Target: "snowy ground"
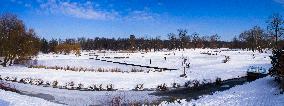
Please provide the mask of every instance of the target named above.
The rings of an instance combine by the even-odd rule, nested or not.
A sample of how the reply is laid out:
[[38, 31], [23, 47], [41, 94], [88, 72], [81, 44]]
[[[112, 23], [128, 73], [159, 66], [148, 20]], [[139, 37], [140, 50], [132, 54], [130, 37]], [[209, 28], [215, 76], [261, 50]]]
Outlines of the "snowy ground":
[[0, 106], [43, 106], [41, 105], [50, 106], [62, 106], [59, 104], [53, 103], [39, 98], [27, 96], [18, 94], [13, 92], [0, 90]]
[[[197, 80], [201, 81], [214, 82], [217, 77], [219, 77], [223, 80], [244, 76], [249, 66], [263, 67], [267, 70], [271, 66], [269, 57], [271, 53], [261, 53], [249, 51], [244, 51], [240, 50], [236, 51], [223, 51], [227, 49], [190, 49], [183, 51], [144, 52], [128, 53], [119, 53], [111, 51], [107, 51], [104, 53], [98, 51], [86, 52], [82, 52], [82, 56], [78, 57], [73, 54], [68, 55], [48, 54], [41, 54], [35, 59], [37, 60], [36, 65], [55, 66], [67, 67], [65, 66], [88, 68], [100, 68], [111, 69], [118, 68], [124, 71], [129, 71], [134, 67], [119, 64], [103, 62], [98, 60], [90, 59], [91, 58], [97, 58], [93, 55], [89, 56], [90, 53], [97, 55], [99, 59], [104, 59], [119, 62], [124, 62], [133, 64], [175, 69], [179, 70], [157, 72], [153, 72], [153, 69], [141, 68], [146, 72], [78, 72], [50, 69], [29, 68], [17, 65], [8, 67], [0, 67], [0, 72], [1, 78], [10, 77], [17, 77], [18, 79], [25, 78], [41, 79], [48, 82], [58, 81], [60, 85], [64, 85], [69, 82], [73, 81], [76, 85], [80, 83], [87, 87], [94, 84], [102, 84], [105, 89], [107, 84], [113, 84], [115, 89], [119, 91], [77, 91], [32, 85], [9, 82], [14, 84], [15, 88], [33, 95], [39, 96], [46, 95], [45, 99], [49, 101], [64, 103], [70, 105], [110, 104], [110, 103], [114, 98], [118, 98], [125, 103], [134, 103], [138, 102], [143, 103], [152, 103], [160, 99], [158, 97], [149, 95], [152, 91], [127, 91], [133, 89], [134, 89], [137, 84], [144, 84], [144, 88], [155, 88], [160, 84], [164, 83], [169, 87], [171, 87], [173, 83], [178, 83], [181, 85], [190, 80]], [[217, 104], [224, 105], [232, 103], [232, 105], [238, 105], [243, 102], [254, 105], [250, 100], [260, 100], [256, 97], [261, 94], [259, 90], [252, 90], [256, 87], [259, 86], [264, 88], [264, 90], [269, 90], [269, 88], [265, 88], [265, 85], [260, 85], [272, 78], [268, 77], [257, 82], [245, 85], [245, 87], [240, 86], [233, 88], [233, 90], [217, 93], [212, 96], [207, 96], [203, 97], [199, 100], [189, 102], [189, 103], [183, 100], [184, 105], [190, 105], [194, 104], [201, 105], [213, 105]], [[0, 104], [22, 105], [26, 104], [18, 104], [11, 98], [20, 99], [28, 102], [32, 105], [36, 105], [45, 102], [53, 104], [38, 98], [32, 98], [27, 96], [1, 91]], [[186, 64], [182, 64], [183, 60], [187, 59], [186, 63], [190, 63], [190, 68], [186, 69], [187, 77], [180, 77]], [[226, 63], [222, 63], [226, 56], [230, 56], [230, 60]], [[276, 90], [272, 88], [270, 96], [280, 100], [273, 95]], [[234, 94], [234, 89], [242, 91]], [[37, 104], [32, 104], [32, 99], [35, 99]], [[240, 100], [236, 102], [230, 102], [235, 99]], [[218, 54], [216, 55], [209, 55], [204, 53]], [[6, 99], [1, 95], [8, 95]], [[129, 57], [127, 58], [116, 58], [114, 57]], [[240, 99], [243, 95], [246, 99]], [[252, 96], [246, 98], [250, 93]], [[217, 100], [213, 98], [222, 98]], [[265, 99], [265, 96], [260, 97]], [[273, 87], [272, 85], [267, 87]], [[248, 91], [244, 89], [249, 89]], [[226, 95], [227, 93], [231, 95]], [[276, 103], [280, 102], [274, 101]], [[27, 102], [19, 102], [23, 103]]]
[[[0, 68], [0, 74], [3, 78], [7, 76], [21, 78], [39, 78], [51, 82], [57, 80], [60, 85], [73, 81], [77, 84], [82, 83], [86, 87], [93, 84], [103, 84], [104, 88], [108, 84], [113, 84], [115, 89], [124, 90], [131, 90], [138, 84], [144, 84], [144, 88], [156, 88], [160, 84], [164, 83], [168, 86], [172, 86], [173, 83], [178, 83], [182, 86], [186, 81], [193, 80], [198, 80], [203, 81], [205, 78], [208, 83], [214, 81], [219, 76], [222, 80], [234, 78], [246, 75], [246, 71], [249, 66], [256, 66], [263, 67], [267, 69], [271, 66], [270, 64], [269, 53], [262, 53], [247, 51], [220, 51], [223, 49], [218, 49], [214, 50], [210, 49], [196, 49], [198, 50], [188, 49], [190, 50], [180, 51], [157, 52], [139, 53], [116, 53], [112, 52], [100, 53], [96, 52], [94, 53], [100, 56], [97, 58], [110, 57], [108, 60], [118, 61], [137, 64], [179, 69], [179, 70], [159, 72], [154, 72], [150, 71], [149, 73], [144, 72], [126, 73], [104, 72], [73, 72], [61, 70], [28, 68], [21, 66], [15, 66], [3, 68]], [[90, 60], [89, 58], [94, 56], [87, 56], [88, 52], [83, 52], [81, 57], [77, 57], [74, 55], [63, 55], [43, 54], [38, 56], [37, 60], [37, 64], [55, 66], [53, 65], [62, 66], [91, 67], [114, 68], [120, 68], [123, 70], [131, 69], [129, 66], [111, 63], [106, 63], [95, 60]], [[186, 65], [182, 65], [183, 58], [188, 58], [187, 62], [190, 62], [190, 68], [186, 70], [187, 78], [181, 77], [180, 76], [183, 72], [183, 68]], [[222, 61], [226, 56], [230, 56], [230, 61], [226, 63], [222, 63]], [[200, 54], [204, 52], [207, 53], [207, 52], [215, 54], [219, 55], [214, 55]], [[130, 58], [119, 59], [115, 59], [112, 57], [128, 57]], [[151, 58], [152, 64], [148, 64]], [[167, 60], [163, 59], [167, 56]]]
[[[45, 99], [45, 100], [57, 103], [64, 104], [72, 106], [80, 106], [99, 105], [103, 105], [108, 106], [117, 103], [113, 100], [118, 99], [119, 99], [118, 103], [122, 104], [141, 103], [145, 104], [152, 103], [158, 100], [160, 98], [158, 97], [153, 95], [149, 95], [149, 93], [155, 92], [153, 91], [138, 91], [140, 92], [134, 91], [81, 91], [73, 90], [59, 89], [47, 87], [25, 84], [13, 82], [6, 82], [9, 83], [14, 88], [18, 90], [26, 95], [28, 95]], [[0, 92], [0, 96], [2, 96], [1, 94]], [[9, 101], [11, 100], [6, 100]]]
[[284, 95], [280, 94], [279, 85], [276, 84], [272, 77], [268, 76], [268, 77], [263, 78], [247, 84], [234, 87], [226, 91], [221, 92], [217, 92], [212, 95], [210, 95], [204, 96], [199, 98], [201, 99], [193, 100], [188, 102], [185, 100], [180, 100], [181, 103], [175, 102], [177, 103], [171, 103], [163, 102], [162, 105], [176, 105], [189, 106], [193, 105], [200, 106], [283, 106], [284, 104]]

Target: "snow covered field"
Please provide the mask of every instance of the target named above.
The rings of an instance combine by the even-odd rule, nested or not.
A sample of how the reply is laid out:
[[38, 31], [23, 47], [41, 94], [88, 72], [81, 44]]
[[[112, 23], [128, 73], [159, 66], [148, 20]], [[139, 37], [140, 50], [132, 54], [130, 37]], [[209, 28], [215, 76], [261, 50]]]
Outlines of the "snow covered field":
[[[64, 85], [69, 82], [74, 81], [75, 85], [81, 83], [86, 87], [93, 84], [103, 84], [104, 87], [109, 84], [113, 84], [115, 89], [124, 90], [129, 90], [134, 89], [137, 84], [144, 84], [144, 88], [155, 88], [160, 84], [164, 83], [169, 87], [171, 87], [173, 83], [178, 83], [181, 85], [190, 80], [196, 80], [210, 82], [214, 82], [217, 77], [219, 77], [223, 80], [244, 76], [246, 75], [246, 71], [249, 66], [257, 66], [267, 68], [271, 67], [270, 62], [269, 53], [261, 53], [249, 51], [224, 51], [227, 49], [195, 49], [197, 50], [190, 49], [183, 51], [170, 51], [156, 52], [118, 53], [107, 51], [103, 53], [97, 51], [93, 52], [101, 59], [111, 60], [121, 62], [125, 62], [135, 64], [178, 69], [178, 70], [158, 72], [131, 72], [127, 73], [105, 72], [76, 72], [51, 69], [45, 69], [29, 68], [21, 66], [15, 66], [0, 68], [0, 74], [2, 78], [9, 76], [9, 77], [26, 78], [42, 79], [51, 82], [55, 80], [59, 82], [59, 85]], [[85, 55], [90, 52], [83, 52], [81, 57], [77, 57], [74, 55], [64, 55], [42, 54], [37, 57], [37, 64], [49, 66], [60, 66], [64, 67], [67, 66], [82, 67], [86, 68], [91, 67], [98, 68], [119, 68], [123, 70], [129, 70], [133, 66], [129, 66], [112, 63], [108, 63], [88, 58], [96, 58], [93, 56]], [[188, 63], [190, 63], [190, 68], [186, 68], [187, 77], [180, 77], [186, 64], [181, 64], [186, 58]], [[230, 60], [226, 63], [222, 63], [226, 56], [230, 56]], [[128, 58], [122, 58], [118, 59], [113, 57], [130, 57]], [[216, 55], [209, 55], [203, 53], [207, 53], [218, 54]], [[151, 65], [150, 61], [151, 58]]]
[[247, 84], [234, 87], [226, 91], [220, 92], [216, 92], [216, 94], [204, 96], [199, 98], [201, 99], [193, 100], [188, 102], [185, 100], [180, 100], [181, 103], [175, 102], [177, 103], [169, 103], [163, 102], [162, 105], [166, 105], [173, 106], [177, 105], [188, 106], [196, 105], [197, 106], [283, 106], [284, 104], [284, 96], [283, 94], [279, 94], [280, 92], [279, 87], [273, 79], [273, 78], [269, 76], [264, 78], [263, 78]]
[[[153, 95], [149, 95], [149, 93], [155, 92], [153, 91], [138, 91], [140, 92], [134, 91], [79, 91], [75, 90], [57, 89], [49, 87], [45, 87], [33, 85], [19, 83], [13, 82], [7, 82], [11, 85], [16, 89], [28, 96], [27, 97], [31, 96], [41, 98], [47, 101], [74, 106], [91, 106], [89, 105], [102, 106], [102, 105], [109, 106], [114, 104], [112, 103], [129, 104], [141, 103], [145, 104], [152, 103], [158, 100], [161, 98]], [[2, 100], [12, 101], [14, 100], [11, 100], [4, 99]], [[118, 99], [118, 102], [113, 100]], [[21, 95], [19, 95], [25, 97], [27, 96]], [[44, 106], [48, 106], [50, 105], [46, 105]], [[0, 99], [1, 101], [1, 96]], [[43, 105], [38, 105], [41, 106]]]
[[[114, 89], [119, 89], [116, 91], [83, 91], [60, 89], [13, 82], [9, 82], [18, 90], [34, 95], [49, 95], [52, 99], [45, 97], [45, 100], [38, 98], [27, 96], [5, 91], [0, 91], [0, 105], [39, 105], [42, 103], [47, 103], [47, 105], [56, 105], [51, 102], [64, 103], [68, 105], [89, 105], [97, 104], [99, 105], [112, 104], [113, 99], [120, 99], [120, 103], [160, 103], [160, 97], [149, 95], [152, 91], [128, 91], [135, 88], [137, 84], [143, 84], [144, 88], [152, 89], [157, 88], [158, 85], [165, 83], [168, 87], [172, 87], [175, 82], [183, 86], [186, 82], [194, 80], [209, 82], [214, 82], [217, 77], [221, 78], [223, 80], [245, 76], [247, 70], [250, 66], [263, 67], [267, 69], [271, 67], [270, 60], [270, 52], [264, 53], [238, 50], [229, 51], [226, 49], [190, 49], [183, 51], [144, 52], [126, 53], [119, 53], [112, 51], [107, 51], [103, 52], [95, 51], [88, 52], [84, 51], [81, 56], [78, 57], [73, 54], [68, 55], [52, 54], [41, 54], [36, 57], [32, 65], [57, 66], [64, 67], [91, 68], [96, 69], [100, 68], [109, 69], [113, 69], [117, 68], [125, 72], [94, 72], [88, 71], [84, 72], [59, 70], [54, 69], [34, 68], [30, 68], [20, 65], [5, 67], [0, 67], [0, 73], [2, 80], [6, 77], [16, 77], [17, 81], [23, 78], [41, 79], [45, 82], [49, 82], [58, 81], [58, 86], [63, 86], [70, 82], [74, 82], [76, 87], [79, 84], [83, 84], [85, 88], [92, 85], [102, 85], [104, 89], [108, 85], [113, 84]], [[211, 105], [241, 105], [245, 102], [245, 105], [267, 105], [262, 102], [250, 102], [253, 101], [259, 101], [267, 99], [271, 100], [276, 99], [272, 102], [283, 104], [280, 99], [283, 99], [283, 96], [272, 95], [277, 92], [275, 85], [266, 85], [272, 82], [270, 76], [242, 86], [238, 86], [223, 92], [218, 92], [211, 96], [205, 96], [200, 99], [188, 102], [182, 99], [182, 104], [172, 104], [162, 103], [162, 105]], [[111, 61], [147, 66], [175, 69], [170, 71], [168, 70], [160, 72], [156, 71], [152, 68], [148, 68], [136, 66], [125, 65], [97, 60], [95, 60], [96, 58]], [[134, 68], [145, 70], [142, 72], [130, 72]], [[223, 63], [225, 57], [230, 57], [229, 62]], [[183, 74], [184, 68], [186, 73], [187, 77], [179, 77]], [[189, 64], [190, 68], [185, 68], [185, 64]], [[262, 90], [266, 90], [265, 94], [260, 92]], [[262, 88], [264, 89], [256, 89], [256, 87]], [[257, 97], [260, 95], [264, 95], [259, 98]], [[2, 95], [7, 95], [7, 97], [3, 97]], [[266, 97], [265, 95], [271, 95]], [[20, 99], [20, 101], [14, 101]]]
[[53, 103], [39, 98], [27, 96], [18, 94], [13, 92], [0, 90], [0, 106], [43, 106], [41, 105], [50, 106], [62, 106], [59, 104]]

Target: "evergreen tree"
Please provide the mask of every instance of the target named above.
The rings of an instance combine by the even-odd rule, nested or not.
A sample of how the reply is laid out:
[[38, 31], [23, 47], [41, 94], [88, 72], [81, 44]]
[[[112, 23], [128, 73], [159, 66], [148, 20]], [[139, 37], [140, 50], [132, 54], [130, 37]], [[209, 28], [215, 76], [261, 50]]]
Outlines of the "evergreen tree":
[[55, 53], [55, 47], [59, 44], [57, 40], [56, 39], [52, 39], [51, 41], [50, 39], [48, 46], [49, 44], [49, 52], [51, 52]]
[[48, 41], [44, 38], [43, 38], [40, 40], [41, 44], [41, 49], [40, 50], [41, 52], [47, 54], [45, 53], [49, 53], [49, 46]]

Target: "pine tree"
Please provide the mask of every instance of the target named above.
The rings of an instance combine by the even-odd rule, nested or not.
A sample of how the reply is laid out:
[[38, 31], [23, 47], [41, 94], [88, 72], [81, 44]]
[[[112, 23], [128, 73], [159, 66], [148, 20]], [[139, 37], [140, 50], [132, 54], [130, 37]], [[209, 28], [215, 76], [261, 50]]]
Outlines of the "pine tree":
[[41, 42], [41, 47], [40, 51], [43, 53], [49, 53], [49, 48], [48, 41], [44, 38], [42, 38], [40, 42]]

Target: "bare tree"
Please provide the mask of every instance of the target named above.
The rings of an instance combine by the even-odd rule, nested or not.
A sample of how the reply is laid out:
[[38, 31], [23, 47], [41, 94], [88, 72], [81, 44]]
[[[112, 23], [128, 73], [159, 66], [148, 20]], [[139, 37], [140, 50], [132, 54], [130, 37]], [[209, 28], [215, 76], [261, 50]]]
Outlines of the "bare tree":
[[216, 49], [218, 46], [217, 44], [220, 38], [221, 37], [216, 34], [213, 35], [209, 37], [210, 43], [210, 48]]
[[275, 47], [273, 48], [278, 48], [278, 42], [279, 36], [280, 38], [283, 34], [284, 28], [283, 23], [284, 25], [284, 21], [281, 15], [277, 13], [276, 13], [272, 15], [267, 22], [268, 23], [268, 27], [267, 28], [269, 32], [273, 37], [274, 35], [275, 41]]
[[253, 51], [258, 50], [260, 52], [262, 52], [262, 50], [264, 47], [268, 47], [266, 42], [268, 41], [267, 36], [267, 35], [264, 31], [264, 30], [257, 26], [253, 27], [252, 29], [248, 30], [245, 31], [240, 34], [239, 37], [240, 41], [244, 43], [245, 44], [241, 46], [244, 48], [248, 48]]
[[181, 47], [184, 51], [185, 47], [185, 46], [187, 42], [187, 30], [185, 29], [178, 29], [179, 43], [179, 50]]
[[198, 46], [198, 42], [200, 38], [199, 39], [199, 34], [195, 32], [195, 33], [192, 34], [193, 49], [194, 48], [195, 50]]
[[129, 37], [130, 43], [130, 49], [133, 53], [134, 50], [136, 50], [136, 40], [135, 35], [130, 35], [130, 39]]
[[0, 64], [3, 66], [7, 66], [7, 64], [10, 60], [10, 65], [12, 64], [13, 60], [18, 59], [28, 58], [37, 54], [39, 50], [39, 46], [40, 46], [39, 40], [36, 36], [36, 35], [32, 29], [29, 29], [27, 32], [24, 25], [22, 21], [18, 19], [16, 15], [10, 14], [5, 14], [0, 16], [0, 30], [1, 36], [0, 38], [1, 44], [0, 46], [1, 56], [4, 57], [4, 61]]
[[177, 39], [175, 34], [174, 33], [170, 33], [168, 34], [169, 44], [169, 49], [168, 47], [169, 50], [176, 49], [176, 44], [177, 46], [176, 42], [177, 44]]

